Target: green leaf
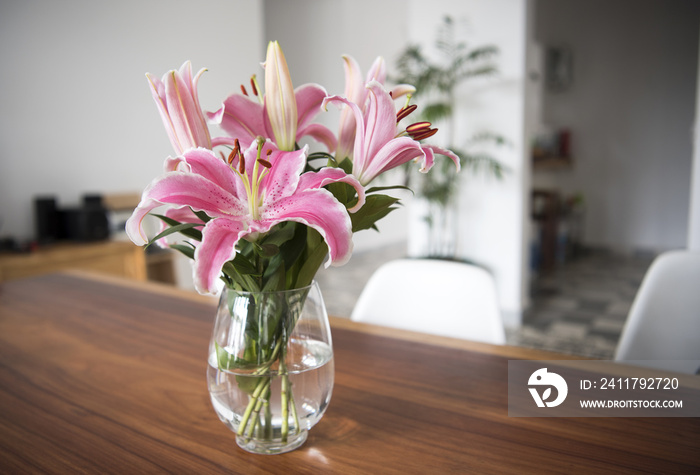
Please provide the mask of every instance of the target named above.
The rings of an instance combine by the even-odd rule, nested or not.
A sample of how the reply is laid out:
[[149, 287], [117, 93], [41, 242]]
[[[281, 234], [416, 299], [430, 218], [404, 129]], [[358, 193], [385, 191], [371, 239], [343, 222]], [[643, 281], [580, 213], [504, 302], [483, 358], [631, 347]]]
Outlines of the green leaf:
[[339, 169], [340, 168], [348, 174], [351, 174], [353, 165], [352, 161], [348, 158], [344, 158], [338, 165]]
[[290, 223], [291, 227], [294, 231], [293, 238], [285, 242], [281, 247], [281, 252], [284, 258], [284, 264], [286, 269], [291, 269], [297, 261], [305, 249], [307, 240], [307, 228], [305, 225], [298, 223]]
[[309, 228], [307, 240], [307, 247], [310, 251], [300, 269], [295, 284], [295, 288], [305, 287], [311, 283], [328, 252], [328, 248], [326, 243], [317, 231]]
[[195, 211], [194, 209], [190, 208], [195, 215], [205, 223], [206, 223], [212, 219], [203, 211]]
[[[202, 223], [181, 223], [173, 219], [163, 215], [154, 214], [154, 216], [160, 219], [170, 226], [172, 227], [177, 226], [184, 224], [190, 225], [188, 229], [178, 231], [185, 236], [196, 240], [201, 242], [202, 236], [201, 231], [193, 228], [196, 226], [202, 226]], [[153, 239], [156, 240], [156, 238]]]
[[284, 290], [286, 279], [284, 261], [280, 256], [279, 259], [275, 259], [275, 263], [268, 268], [263, 276], [265, 283], [262, 289], [263, 292]]
[[272, 230], [268, 232], [261, 242], [264, 244], [272, 244], [278, 246], [280, 246], [289, 240], [293, 238], [296, 228], [292, 222], [286, 222], [276, 226], [272, 228]]
[[407, 186], [401, 185], [391, 185], [393, 186], [373, 187], [370, 188], [365, 191], [366, 194], [395, 189], [402, 189], [407, 190], [413, 194], [413, 190]]
[[[201, 226], [201, 224], [193, 223], [182, 223], [180, 224], [174, 225], [160, 233], [149, 241], [146, 248], [152, 244], [160, 239], [175, 233], [181, 232], [185, 235], [187, 234], [183, 231], [191, 230], [194, 226]], [[201, 239], [201, 231], [199, 234]]]
[[194, 254], [195, 248], [190, 245], [177, 244], [173, 244], [169, 246], [169, 247], [176, 250], [180, 252], [190, 259], [194, 259]]
[[277, 245], [269, 243], [263, 243], [258, 248], [258, 253], [261, 257], [265, 258], [269, 258], [273, 257], [279, 253], [280, 249]]
[[352, 228], [353, 233], [361, 230], [373, 228], [376, 222], [384, 217], [395, 209], [394, 205], [398, 203], [401, 199], [390, 196], [378, 194], [373, 194], [366, 197], [366, 201], [362, 208], [355, 213], [351, 214]]

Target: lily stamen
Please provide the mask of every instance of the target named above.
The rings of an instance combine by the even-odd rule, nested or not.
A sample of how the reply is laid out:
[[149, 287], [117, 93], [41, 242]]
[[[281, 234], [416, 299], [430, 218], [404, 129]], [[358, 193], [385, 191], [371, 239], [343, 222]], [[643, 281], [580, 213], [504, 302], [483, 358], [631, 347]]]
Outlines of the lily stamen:
[[242, 83], [240, 86], [242, 93], [246, 96], [248, 96], [248, 93], [244, 85]]
[[241, 175], [245, 176], [246, 171], [245, 166], [245, 159], [243, 154], [239, 152], [239, 165], [238, 170]]
[[256, 74], [252, 75], [250, 81], [254, 94], [258, 99], [260, 104], [264, 104], [264, 102], [263, 95], [258, 91], [261, 91], [260, 87], [257, 80]]
[[414, 140], [419, 141], [430, 137], [437, 133], [438, 129], [434, 128], [435, 129], [429, 129], [421, 133], [411, 135], [411, 136]]
[[408, 116], [417, 109], [417, 105], [413, 104], [414, 105], [407, 106], [399, 110], [397, 114], [397, 124], [403, 119]]
[[406, 127], [406, 132], [411, 135], [422, 133], [430, 129], [431, 123], [426, 121], [427, 122], [418, 122], [410, 125]]

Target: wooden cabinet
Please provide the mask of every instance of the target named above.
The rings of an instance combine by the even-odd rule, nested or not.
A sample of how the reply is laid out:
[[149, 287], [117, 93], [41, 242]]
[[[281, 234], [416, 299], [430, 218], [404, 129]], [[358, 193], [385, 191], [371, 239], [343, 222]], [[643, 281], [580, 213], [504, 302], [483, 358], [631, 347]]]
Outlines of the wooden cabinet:
[[49, 246], [32, 252], [19, 254], [0, 254], [0, 282], [28, 277], [70, 269], [76, 269], [99, 272], [139, 280], [146, 280], [147, 276], [144, 250], [130, 242], [111, 241], [92, 243], [62, 243]]

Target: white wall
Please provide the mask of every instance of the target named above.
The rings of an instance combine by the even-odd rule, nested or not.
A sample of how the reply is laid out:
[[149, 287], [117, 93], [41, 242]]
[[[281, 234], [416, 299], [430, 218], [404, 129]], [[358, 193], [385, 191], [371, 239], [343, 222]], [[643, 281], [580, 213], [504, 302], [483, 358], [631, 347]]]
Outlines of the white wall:
[[196, 70], [206, 66], [209, 70], [200, 81], [200, 99], [205, 109], [215, 110], [226, 95], [234, 91], [256, 71], [263, 56], [261, 1], [201, 0], [195, 6], [187, 0], [122, 0], [118, 2], [101, 2], [86, 0], [2, 1], [0, 15], [0, 130], [0, 204], [1, 234], [27, 239], [33, 236], [32, 200], [35, 195], [55, 195], [61, 206], [77, 204], [85, 192], [140, 192], [162, 169], [163, 160], [172, 152], [144, 75], [147, 71], [159, 76], [190, 58]]
[[498, 77], [468, 81], [458, 88], [455, 142], [460, 145], [475, 133], [484, 130], [500, 133], [512, 142], [512, 147], [494, 149], [493, 154], [510, 169], [502, 180], [466, 172], [461, 174], [459, 210], [460, 220], [457, 254], [483, 265], [493, 272], [496, 282], [503, 316], [508, 325], [518, 325], [527, 298], [523, 284], [525, 276], [525, 242], [523, 218], [527, 206], [525, 198], [529, 191], [529, 171], [524, 164], [525, 125], [524, 118], [524, 84], [526, 32], [526, 0], [470, 0], [466, 1], [432, 0], [429, 9], [419, 0], [409, 2], [409, 34], [412, 41], [430, 45], [434, 44], [434, 34], [444, 15], [450, 14], [456, 22], [459, 38], [472, 46], [492, 44], [500, 48]]
[[650, 0], [538, 0], [536, 24], [537, 38], [542, 45], [569, 45], [574, 56], [573, 85], [569, 91], [558, 93], [545, 92], [544, 121], [550, 125], [571, 127], [575, 166], [571, 172], [560, 172], [554, 177], [562, 192], [583, 192], [587, 205], [584, 234], [585, 244], [629, 251], [641, 249], [658, 251], [685, 246], [687, 242], [692, 148], [692, 126], [695, 114], [700, 2]]

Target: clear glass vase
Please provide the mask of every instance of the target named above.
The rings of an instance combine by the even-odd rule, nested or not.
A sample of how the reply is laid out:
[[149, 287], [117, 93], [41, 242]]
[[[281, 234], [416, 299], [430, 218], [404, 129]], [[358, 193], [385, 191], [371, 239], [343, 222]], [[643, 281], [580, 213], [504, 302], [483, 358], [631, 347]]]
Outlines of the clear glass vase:
[[308, 432], [322, 417], [330, 401], [334, 379], [334, 367], [332, 343], [327, 313], [319, 287], [315, 281], [307, 287], [293, 290], [270, 292], [245, 292], [224, 288], [220, 299], [209, 349], [207, 377], [211, 402], [218, 416], [236, 435], [236, 441], [241, 448], [252, 453], [271, 454], [288, 452], [302, 445], [307, 438]]

